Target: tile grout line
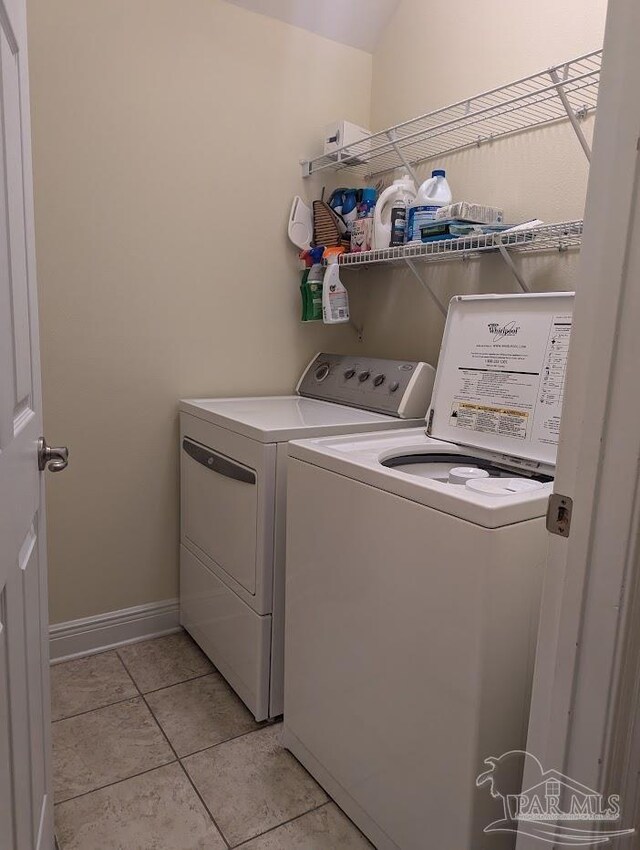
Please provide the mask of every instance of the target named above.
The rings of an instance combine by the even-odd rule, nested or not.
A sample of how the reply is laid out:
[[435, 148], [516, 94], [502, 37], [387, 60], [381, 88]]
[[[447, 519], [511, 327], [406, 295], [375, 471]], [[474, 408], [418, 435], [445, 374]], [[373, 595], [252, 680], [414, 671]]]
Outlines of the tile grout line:
[[[135, 698], [140, 695], [140, 691], [137, 685], [126, 666], [122, 660], [117, 650], [113, 649], [97, 653], [91, 656], [87, 656], [87, 658], [93, 658], [113, 652], [121, 664], [131, 684], [137, 693], [134, 695], [96, 706], [90, 709], [61, 717], [50, 721], [52, 725], [61, 721], [66, 720], [87, 714], [97, 710], [122, 703]], [[64, 667], [65, 665], [84, 659], [73, 659], [68, 662], [63, 662], [59, 665], [54, 666]]]
[[61, 717], [56, 719], [52, 719], [51, 724], [53, 726], [61, 722], [83, 716], [87, 714], [117, 705], [121, 705], [122, 703], [137, 699], [139, 698], [139, 692], [136, 692], [136, 694], [111, 702], [101, 705], [96, 706], [90, 709]]
[[241, 844], [233, 845], [233, 850], [242, 850], [243, 847], [253, 841], [270, 833], [274, 832], [282, 827], [294, 822], [328, 805], [335, 802], [329, 797], [326, 801], [308, 810], [286, 820], [243, 841]]
[[155, 714], [145, 698], [144, 695], [141, 695], [143, 702], [150, 714], [156, 725], [160, 731], [167, 744], [177, 760], [180, 758]]
[[54, 802], [54, 806], [59, 806], [71, 802], [99, 791], [122, 783], [132, 779], [136, 778], [179, 762], [177, 758], [170, 761], [122, 778], [105, 784], [65, 799]]
[[148, 691], [141, 692], [142, 695], [153, 694], [183, 684], [215, 674], [222, 676], [216, 668], [206, 673], [198, 674], [171, 684], [162, 686], [162, 687], [152, 689]]
[[142, 697], [143, 695], [138, 685], [118, 650], [115, 650], [117, 656], [125, 671], [131, 680], [138, 694]]
[[[165, 766], [179, 761], [172, 746], [169, 744], [171, 751], [176, 757], [174, 761], [150, 769], [142, 772], [90, 790], [81, 794], [73, 796], [57, 802], [54, 799], [54, 811], [57, 806], [83, 797], [100, 790], [116, 785], [129, 779], [132, 779], [158, 769]], [[96, 655], [101, 655], [112, 651], [118, 659], [135, 690], [137, 695], [127, 699], [137, 699], [141, 698], [144, 704], [148, 706], [136, 682], [116, 647], [112, 650], [107, 650], [103, 653], [96, 653]], [[59, 850], [57, 837], [55, 834], [55, 826], [54, 828], [54, 838], [56, 846], [56, 850]], [[129, 700], [123, 700], [116, 703], [110, 705], [116, 705]], [[84, 712], [70, 717], [77, 716], [89, 712]], [[54, 723], [59, 721], [55, 721], [51, 724], [53, 728]], [[60, 718], [63, 719], [71, 719], [69, 718]], [[104, 708], [109, 706], [101, 706]], [[154, 716], [154, 721], [157, 723]], [[100, 709], [93, 709], [94, 711]]]
[[141, 694], [143, 701], [170, 748], [176, 757], [176, 759], [187, 780], [200, 800], [211, 820], [226, 846], [228, 849], [230, 846], [228, 842], [211, 811], [202, 797], [186, 769], [182, 763], [176, 751], [170, 741], [160, 722], [156, 716], [153, 710], [145, 698], [144, 694]]
[[180, 760], [178, 760], [179, 765], [186, 777], [194, 792], [202, 804], [206, 812], [209, 816], [222, 840], [225, 846], [230, 850], [231, 846], [220, 826], [218, 824], [209, 807], [186, 769]]
[[[271, 827], [248, 838], [238, 845], [230, 844], [202, 796], [179, 757], [165, 763], [97, 787], [77, 795], [55, 802], [56, 807], [90, 795], [99, 791], [107, 789], [174, 764], [178, 764], [206, 811], [228, 849], [237, 848], [241, 850], [242, 846], [281, 827], [293, 822], [334, 802], [330, 797], [321, 803], [297, 815]], [[251, 732], [246, 735], [254, 734]], [[175, 752], [169, 743], [173, 752]]]
[[260, 728], [247, 732], [184, 756], [179, 756], [178, 759], [182, 767], [192, 784], [197, 794], [202, 801], [219, 831], [223, 837], [229, 848], [237, 848], [241, 850], [242, 846], [287, 824], [292, 822], [325, 806], [335, 802], [309, 772], [292, 756], [295, 760], [318, 786], [325, 795], [327, 799], [315, 806], [297, 815], [252, 836], [246, 839], [240, 844], [234, 845], [230, 845], [227, 840], [190, 776], [183, 762], [192, 756], [213, 749], [220, 747], [222, 745], [238, 739], [252, 735], [276, 724], [274, 721], [267, 721]]
[[222, 745], [238, 739], [244, 737], [254, 734], [261, 731], [265, 728], [268, 728], [266, 724], [256, 729], [246, 731], [209, 745], [194, 751], [177, 756], [179, 760], [187, 759], [195, 755], [199, 754], [208, 750], [216, 748]]
[[264, 730], [270, 726], [276, 725], [277, 721], [266, 721], [256, 728], [187, 754], [183, 756], [179, 756], [148, 701], [146, 696], [192, 681], [214, 674], [221, 675], [215, 667], [204, 673], [197, 674], [181, 681], [143, 692], [130, 671], [118, 648], [104, 652], [113, 651], [121, 663], [135, 690], [136, 694], [96, 708], [61, 718], [54, 723], [84, 715], [101, 709], [131, 701], [141, 699], [159, 730], [174, 758], [170, 761], [91, 789], [55, 803], [56, 806], [64, 804], [144, 775], [171, 765], [178, 764], [187, 781], [204, 808], [226, 848], [236, 847], [240, 848], [254, 840], [268, 834], [328, 805], [333, 801], [329, 796], [321, 803], [297, 815], [243, 840], [241, 844], [232, 845], [226, 837], [183, 763], [187, 759], [205, 751]]
[[183, 683], [208, 676], [215, 672], [217, 675], [221, 676], [218, 670], [212, 664], [212, 669], [204, 673], [199, 673], [176, 682], [146, 691], [142, 691], [142, 690], [135, 680], [124, 659], [120, 654], [119, 649], [114, 650], [118, 657], [129, 677], [131, 679], [139, 694], [144, 697], [145, 694], [153, 693], [170, 688]]
[[[157, 725], [169, 748], [174, 757], [171, 761], [158, 765], [148, 769], [114, 781], [79, 794], [54, 803], [54, 806], [74, 800], [100, 790], [110, 787], [153, 771], [166, 766], [169, 764], [179, 763], [179, 758], [177, 754], [147, 703], [143, 694], [117, 650], [113, 650], [116, 654], [122, 665], [126, 673], [129, 677], [137, 693], [137, 695], [110, 705], [118, 705], [128, 701], [136, 700], [140, 699], [150, 713], [156, 725]], [[98, 708], [74, 716], [80, 716], [102, 709]], [[104, 706], [100, 708], [105, 708], [110, 706]]]

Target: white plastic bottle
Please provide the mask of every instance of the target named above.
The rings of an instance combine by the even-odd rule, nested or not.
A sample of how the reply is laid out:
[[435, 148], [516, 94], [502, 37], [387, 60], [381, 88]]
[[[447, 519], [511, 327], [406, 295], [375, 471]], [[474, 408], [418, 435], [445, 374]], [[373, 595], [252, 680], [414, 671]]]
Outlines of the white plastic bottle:
[[[401, 211], [415, 203], [416, 195], [416, 189], [414, 181], [408, 175], [396, 180], [380, 194], [374, 212], [374, 228], [373, 249], [380, 250], [390, 246], [393, 226], [399, 227], [397, 222], [393, 221], [395, 210], [395, 218], [401, 218]], [[396, 238], [395, 244], [401, 244]]]
[[421, 241], [421, 227], [434, 221], [438, 208], [452, 203], [452, 193], [446, 178], [445, 171], [440, 169], [432, 171], [432, 177], [428, 179], [420, 186], [414, 203], [409, 210], [407, 233], [407, 241]]
[[349, 307], [347, 290], [341, 282], [339, 276], [339, 266], [338, 259], [343, 250], [342, 248], [327, 248], [324, 255], [328, 264], [324, 275], [322, 300], [323, 316], [323, 322], [327, 324], [345, 323], [349, 321]]

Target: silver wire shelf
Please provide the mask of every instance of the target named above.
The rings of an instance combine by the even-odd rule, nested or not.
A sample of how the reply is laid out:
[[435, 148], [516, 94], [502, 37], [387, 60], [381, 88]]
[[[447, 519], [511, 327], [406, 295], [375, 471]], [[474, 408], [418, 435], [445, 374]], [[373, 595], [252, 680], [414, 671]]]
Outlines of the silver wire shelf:
[[545, 125], [563, 119], [570, 121], [588, 157], [589, 148], [578, 123], [596, 109], [601, 66], [602, 50], [597, 50], [503, 86], [404, 122], [366, 137], [359, 142], [342, 148], [331, 155], [326, 155], [302, 162], [303, 177], [327, 170], [358, 168], [368, 178], [382, 175], [402, 166], [411, 168], [419, 163], [474, 146], [480, 146], [504, 136]]
[[509, 232], [486, 234], [476, 234], [455, 238], [424, 243], [411, 243], [396, 247], [357, 253], [347, 253], [340, 256], [339, 261], [341, 266], [349, 267], [399, 263], [414, 260], [430, 262], [458, 261], [467, 260], [483, 254], [507, 249], [509, 253], [536, 253], [554, 251], [563, 251], [579, 248], [581, 243], [583, 228], [583, 220], [575, 220], [557, 223], [544, 224]]

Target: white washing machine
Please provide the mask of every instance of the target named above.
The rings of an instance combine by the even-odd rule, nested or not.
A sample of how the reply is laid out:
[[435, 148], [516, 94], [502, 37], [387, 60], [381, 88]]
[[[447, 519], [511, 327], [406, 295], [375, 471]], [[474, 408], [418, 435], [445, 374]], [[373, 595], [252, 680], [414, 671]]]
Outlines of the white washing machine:
[[181, 484], [180, 607], [181, 622], [259, 720], [280, 715], [283, 709], [283, 646], [286, 473], [287, 441], [296, 438], [412, 427], [425, 415], [433, 387], [434, 369], [426, 363], [320, 354], [310, 363], [299, 382], [296, 396], [182, 400], [180, 406]]
[[289, 446], [284, 742], [380, 850], [491, 850], [513, 846], [514, 835], [484, 832], [484, 827], [502, 816], [501, 802], [474, 781], [487, 767], [483, 760], [525, 746], [542, 573], [547, 545], [545, 514], [552, 487], [573, 302], [573, 294], [458, 297], [450, 305], [426, 429], [296, 441]]

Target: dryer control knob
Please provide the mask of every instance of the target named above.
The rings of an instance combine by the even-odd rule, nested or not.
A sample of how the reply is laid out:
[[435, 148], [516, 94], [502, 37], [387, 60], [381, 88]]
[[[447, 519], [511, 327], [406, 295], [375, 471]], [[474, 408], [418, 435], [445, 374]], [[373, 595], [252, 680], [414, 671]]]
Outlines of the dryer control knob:
[[368, 380], [370, 376], [370, 372], [368, 371], [364, 371], [359, 374], [359, 381], [362, 383]]
[[344, 379], [348, 380], [352, 379], [355, 375], [356, 373], [355, 369], [351, 368], [347, 370], [346, 370], [344, 374]]
[[330, 370], [330, 365], [325, 362], [320, 365], [315, 371], [314, 376], [317, 381], [321, 382], [325, 380], [329, 374]]
[[382, 385], [384, 383], [386, 378], [384, 374], [379, 374], [373, 379], [374, 386], [378, 387]]
[[399, 382], [395, 381], [389, 387], [390, 392], [393, 393], [397, 391], [399, 387]]

